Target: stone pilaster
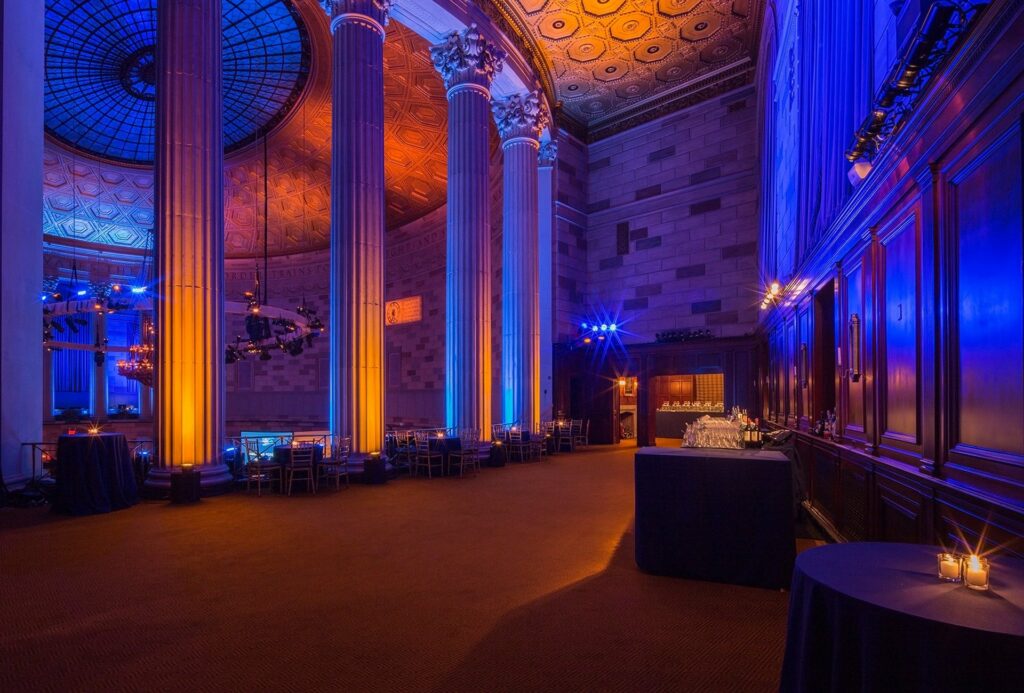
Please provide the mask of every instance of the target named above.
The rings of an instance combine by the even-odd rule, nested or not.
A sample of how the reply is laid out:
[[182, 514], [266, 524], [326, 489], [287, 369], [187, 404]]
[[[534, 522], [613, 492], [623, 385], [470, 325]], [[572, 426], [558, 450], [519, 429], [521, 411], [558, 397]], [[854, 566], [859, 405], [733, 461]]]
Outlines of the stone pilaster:
[[384, 429], [384, 238], [385, 230], [383, 44], [391, 4], [390, 0], [321, 0], [331, 20], [333, 45], [331, 210], [331, 305], [329, 329], [331, 350], [330, 424], [333, 435], [352, 437], [352, 452], [367, 453], [382, 450]]
[[155, 176], [156, 186], [156, 378], [155, 405], [157, 462], [160, 468], [148, 484], [161, 487], [169, 482], [166, 473], [169, 468], [191, 463], [201, 469], [204, 488], [229, 483], [231, 478], [223, 461], [224, 423], [224, 297], [223, 159], [221, 69], [221, 0], [157, 3], [157, 115]]
[[448, 171], [446, 303], [446, 426], [478, 429], [484, 439], [489, 439], [491, 420], [491, 297], [489, 160], [488, 145], [491, 81], [503, 65], [504, 53], [480, 34], [474, 24], [467, 29], [450, 34], [445, 41], [431, 48], [432, 58], [445, 83], [449, 105], [448, 136]]
[[502, 372], [504, 421], [518, 423], [534, 431], [539, 431], [541, 405], [540, 336], [540, 306], [538, 218], [538, 167], [539, 137], [550, 119], [538, 95], [531, 92], [498, 100], [493, 103], [494, 117], [502, 139], [503, 163]]
[[555, 281], [554, 268], [554, 167], [557, 156], [557, 142], [551, 140], [541, 143], [538, 158], [538, 237], [540, 328], [540, 420], [550, 420], [554, 418], [553, 399], [553, 349], [555, 329], [553, 291]]

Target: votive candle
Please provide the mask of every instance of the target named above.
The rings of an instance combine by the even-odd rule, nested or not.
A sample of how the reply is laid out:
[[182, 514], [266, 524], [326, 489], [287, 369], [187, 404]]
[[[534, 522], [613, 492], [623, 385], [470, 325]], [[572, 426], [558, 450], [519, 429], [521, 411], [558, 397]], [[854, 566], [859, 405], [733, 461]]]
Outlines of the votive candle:
[[937, 554], [938, 568], [938, 578], [945, 581], [958, 582], [961, 580], [961, 560], [959, 556], [952, 553], [944, 552]]
[[963, 560], [963, 579], [966, 586], [970, 589], [982, 591], [989, 589], [990, 565], [987, 559], [973, 554]]

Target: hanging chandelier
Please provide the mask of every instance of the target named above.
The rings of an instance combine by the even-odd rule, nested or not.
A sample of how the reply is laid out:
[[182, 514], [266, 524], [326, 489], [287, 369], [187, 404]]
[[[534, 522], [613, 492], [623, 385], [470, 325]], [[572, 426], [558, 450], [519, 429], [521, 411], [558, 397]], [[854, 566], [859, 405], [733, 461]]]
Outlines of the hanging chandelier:
[[[64, 349], [102, 351], [117, 351], [118, 347], [97, 346], [58, 340], [57, 336], [66, 333], [77, 333], [89, 324], [82, 314], [108, 314], [127, 311], [138, 311], [142, 317], [139, 341], [124, 349], [125, 357], [117, 361], [119, 375], [152, 385], [155, 360], [156, 336], [152, 320], [153, 300], [146, 287], [133, 287], [127, 291], [119, 284], [96, 285], [88, 289], [75, 290], [72, 297], [65, 296], [64, 292], [54, 290], [55, 280], [50, 280], [43, 294], [43, 344], [50, 351]], [[277, 350], [292, 356], [300, 356], [327, 328], [315, 309], [303, 302], [294, 311], [253, 301], [252, 292], [244, 292], [245, 301], [225, 301], [225, 314], [245, 316], [246, 337], [239, 336], [225, 347], [225, 362], [231, 364], [252, 357], [268, 361]]]
[[[52, 277], [43, 281], [43, 344], [47, 350], [88, 350], [105, 355], [107, 351], [121, 352], [124, 356], [116, 361], [118, 374], [151, 387], [154, 381], [156, 335], [152, 317], [154, 301], [150, 291], [150, 253], [154, 245], [151, 240], [138, 277], [131, 284], [115, 282], [101, 283], [79, 281], [76, 257], [73, 261], [70, 281]], [[266, 280], [269, 262], [268, 235], [268, 215], [267, 135], [264, 131], [263, 154], [263, 274], [257, 267], [254, 290], [243, 292], [243, 301], [225, 301], [225, 314], [244, 316], [246, 334], [225, 345], [225, 363], [230, 364], [251, 358], [267, 361], [277, 350], [294, 357], [302, 354], [327, 328], [316, 312], [304, 299], [294, 311], [269, 305]], [[60, 341], [57, 336], [67, 333], [76, 334], [90, 323], [82, 314], [108, 314], [138, 310], [140, 317], [139, 341], [124, 347], [97, 343], [88, 345], [73, 341]]]
[[142, 323], [140, 341], [129, 346], [127, 358], [117, 360], [117, 367], [118, 374], [128, 379], [137, 381], [147, 386], [152, 386], [154, 379], [154, 348], [153, 339], [155, 330], [151, 320], [147, 316]]
[[[313, 344], [314, 339], [325, 331], [325, 326], [315, 310], [307, 305], [304, 298], [294, 312], [284, 310], [268, 305], [269, 263], [269, 202], [268, 137], [265, 131], [263, 137], [262, 185], [263, 199], [263, 273], [262, 278], [258, 265], [255, 272], [253, 289], [243, 293], [245, 312], [245, 336], [237, 335], [234, 344], [226, 345], [225, 360], [229, 365], [251, 357], [264, 361], [269, 360], [274, 349], [296, 357]], [[305, 115], [303, 110], [303, 138], [305, 134]]]

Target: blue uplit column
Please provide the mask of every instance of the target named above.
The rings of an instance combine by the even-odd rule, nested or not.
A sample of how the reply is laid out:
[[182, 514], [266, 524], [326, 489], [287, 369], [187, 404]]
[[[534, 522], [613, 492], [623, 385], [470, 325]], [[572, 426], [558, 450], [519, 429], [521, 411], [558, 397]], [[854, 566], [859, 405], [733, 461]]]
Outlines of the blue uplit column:
[[334, 435], [352, 437], [352, 450], [358, 454], [382, 450], [384, 429], [384, 234], [385, 230], [383, 45], [391, 0], [321, 0], [330, 17], [333, 44], [331, 211], [331, 308], [329, 325], [331, 352], [330, 428]]
[[40, 294], [43, 278], [43, 248], [41, 226], [43, 215], [42, 187], [43, 167], [44, 3], [19, 0], [2, 0], [0, 11], [0, 91], [0, 210], [2, 214], [2, 232], [0, 236], [0, 345], [2, 352], [0, 359], [0, 460], [4, 482], [13, 489], [29, 477], [32, 471], [31, 450], [21, 443], [42, 441], [42, 416], [45, 400], [40, 377], [44, 364], [40, 335], [41, 314]]
[[538, 236], [540, 327], [540, 417], [542, 421], [554, 419], [553, 402], [553, 351], [554, 319], [553, 296], [554, 270], [554, 168], [557, 155], [557, 141], [541, 142], [538, 158]]
[[534, 431], [540, 430], [540, 329], [538, 213], [538, 166], [539, 138], [548, 121], [548, 115], [537, 93], [531, 92], [493, 101], [493, 114], [502, 139], [503, 155], [502, 370], [504, 421], [518, 423]]
[[223, 461], [225, 384], [224, 377], [224, 250], [221, 21], [221, 0], [157, 3], [157, 95], [155, 179], [156, 197], [155, 376], [156, 461], [159, 467], [147, 482], [147, 487], [169, 487], [169, 467], [193, 465], [201, 471], [204, 488], [230, 483], [230, 475]]
[[495, 75], [502, 67], [504, 52], [485, 39], [472, 24], [467, 30], [450, 34], [445, 42], [431, 48], [432, 60], [444, 79], [449, 104], [448, 127], [448, 184], [446, 258], [446, 426], [478, 429], [483, 439], [489, 439], [491, 418], [491, 296], [489, 154], [490, 86]]

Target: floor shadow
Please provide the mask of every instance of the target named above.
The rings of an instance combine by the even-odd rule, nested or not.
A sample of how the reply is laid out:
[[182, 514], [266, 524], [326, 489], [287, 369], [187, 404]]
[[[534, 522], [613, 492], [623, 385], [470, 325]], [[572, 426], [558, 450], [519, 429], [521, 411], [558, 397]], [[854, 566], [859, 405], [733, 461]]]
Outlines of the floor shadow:
[[779, 591], [653, 576], [640, 572], [634, 561], [634, 536], [632, 526], [623, 535], [605, 570], [509, 613], [442, 681], [436, 690], [575, 690], [776, 691], [783, 656], [788, 595]]

